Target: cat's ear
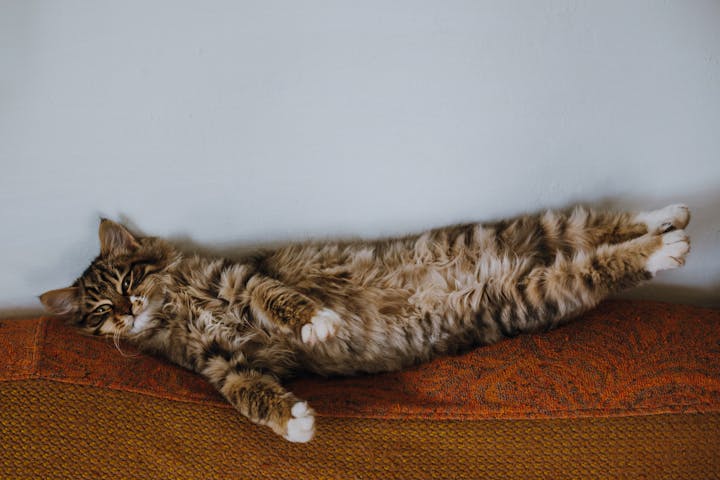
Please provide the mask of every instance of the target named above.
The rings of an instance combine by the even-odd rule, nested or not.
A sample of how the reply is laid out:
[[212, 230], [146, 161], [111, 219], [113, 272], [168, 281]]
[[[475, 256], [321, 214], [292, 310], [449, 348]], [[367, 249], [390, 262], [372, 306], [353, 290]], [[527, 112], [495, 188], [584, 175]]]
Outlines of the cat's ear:
[[54, 290], [43, 293], [39, 298], [42, 303], [49, 312], [56, 315], [64, 315], [76, 313], [79, 309], [79, 289], [76, 287], [70, 287]]
[[119, 224], [107, 219], [102, 219], [99, 228], [99, 235], [101, 250], [101, 256], [105, 257], [131, 253], [139, 247], [138, 241], [126, 228]]

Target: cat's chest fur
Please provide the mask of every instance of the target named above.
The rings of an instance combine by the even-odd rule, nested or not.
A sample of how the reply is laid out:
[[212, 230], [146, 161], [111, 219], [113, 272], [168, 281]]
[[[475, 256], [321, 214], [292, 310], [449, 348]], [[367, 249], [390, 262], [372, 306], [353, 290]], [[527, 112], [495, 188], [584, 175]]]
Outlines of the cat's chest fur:
[[[162, 319], [162, 328], [156, 331], [152, 339], [142, 339], [138, 344], [165, 355], [172, 361], [198, 372], [203, 371], [215, 356], [234, 363], [284, 376], [297, 369], [298, 363], [296, 352], [297, 343], [280, 329], [263, 324], [252, 311], [248, 297], [243, 290], [238, 290], [231, 299], [220, 298], [218, 292], [223, 286], [213, 285], [204, 276], [174, 285], [166, 291], [164, 305], [159, 315]], [[224, 265], [225, 269], [233, 269], [237, 265]]]

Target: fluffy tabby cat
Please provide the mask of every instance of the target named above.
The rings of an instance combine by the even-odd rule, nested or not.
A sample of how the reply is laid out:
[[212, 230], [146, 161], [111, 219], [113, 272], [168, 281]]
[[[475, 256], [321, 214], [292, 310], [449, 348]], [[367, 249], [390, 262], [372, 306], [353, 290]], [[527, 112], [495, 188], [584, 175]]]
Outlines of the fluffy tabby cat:
[[326, 375], [395, 370], [445, 354], [524, 333], [553, 328], [592, 307], [609, 294], [651, 278], [657, 271], [682, 266], [689, 249], [689, 239], [683, 230], [691, 218], [687, 206], [677, 205], [639, 214], [595, 212], [579, 207], [570, 212], [552, 212], [488, 224], [467, 224], [437, 229], [418, 235], [374, 241], [304, 243], [265, 252], [236, 261], [185, 255], [163, 239], [135, 236], [122, 226], [102, 219], [99, 229], [101, 253], [71, 287], [47, 292], [40, 299], [51, 313], [68, 316], [85, 333], [118, 337], [203, 375], [244, 415], [256, 423], [268, 426], [289, 441], [306, 442], [314, 435], [314, 412], [306, 403], [283, 388], [280, 380], [300, 370]]

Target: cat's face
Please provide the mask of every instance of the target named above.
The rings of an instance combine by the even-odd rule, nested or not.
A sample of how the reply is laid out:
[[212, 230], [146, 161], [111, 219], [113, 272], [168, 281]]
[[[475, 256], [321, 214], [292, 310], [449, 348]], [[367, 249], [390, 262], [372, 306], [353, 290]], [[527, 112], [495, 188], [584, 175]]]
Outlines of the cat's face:
[[108, 220], [102, 220], [99, 229], [101, 253], [77, 281], [70, 287], [47, 292], [40, 296], [40, 300], [51, 313], [70, 317], [76, 325], [87, 333], [98, 335], [132, 336], [154, 327], [156, 323], [154, 317], [164, 303], [165, 287], [169, 281], [168, 269], [177, 257], [175, 250], [164, 241], [153, 237], [137, 238], [122, 226]]

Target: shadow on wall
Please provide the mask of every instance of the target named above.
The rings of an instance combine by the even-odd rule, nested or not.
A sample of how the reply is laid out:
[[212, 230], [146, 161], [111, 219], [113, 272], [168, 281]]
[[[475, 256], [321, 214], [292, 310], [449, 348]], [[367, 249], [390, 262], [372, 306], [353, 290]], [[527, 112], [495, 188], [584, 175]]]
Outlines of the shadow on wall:
[[666, 284], [650, 282], [617, 295], [615, 298], [646, 300], [652, 300], [682, 304], [687, 304], [720, 309], [720, 284], [716, 284], [709, 288], [690, 287], [679, 285]]
[[[712, 280], [712, 285], [703, 287], [664, 283], [657, 279], [620, 293], [615, 298], [651, 300], [695, 305], [705, 307], [720, 308], [720, 196], [714, 198], [715, 190], [711, 194], [700, 194], [686, 195], [682, 198], [649, 197], [607, 197], [595, 202], [574, 202], [567, 210], [579, 205], [600, 210], [617, 210], [640, 211], [656, 209], [675, 203], [684, 203], [690, 206], [692, 214], [691, 222], [687, 229], [692, 241], [690, 267], [711, 269], [697, 274]], [[173, 238], [173, 243], [184, 251], [234, 259], [239, 259], [260, 249], [272, 249], [287, 246], [291, 242], [233, 245], [202, 245], [185, 236]], [[494, 221], [499, 219], [467, 219], [467, 221]], [[708, 261], [704, 262], [697, 257], [707, 257]]]
[[[653, 281], [617, 295], [618, 298], [654, 300], [675, 303], [682, 303], [715, 308], [720, 308], [720, 197], [713, 197], [717, 192], [710, 195], [697, 194], [670, 200], [666, 197], [650, 198], [605, 198], [595, 202], [576, 202], [591, 208], [617, 210], [634, 210], [639, 211], [663, 207], [668, 204], [681, 202], [688, 203], [692, 212], [692, 219], [688, 229], [692, 242], [691, 261], [695, 269], [706, 269], [695, 274], [712, 281], [712, 285], [700, 287], [664, 283]], [[220, 244], [210, 245], [197, 243], [188, 235], [171, 237], [169, 240], [184, 252], [223, 257], [233, 259], [239, 259], [262, 249], [272, 249], [284, 246], [291, 242], [231, 244]], [[44, 314], [39, 304], [37, 308], [0, 308], [0, 318], [32, 318]], [[130, 219], [122, 215], [119, 221], [141, 236], [145, 233]], [[468, 219], [468, 221], [490, 221], [493, 219]], [[697, 259], [698, 256], [707, 257], [707, 262]]]
[[[694, 283], [703, 283], [703, 286], [681, 285], [682, 279], [676, 280], [676, 283], [663, 283], [663, 279], [659, 278], [617, 295], [618, 298], [654, 300], [675, 303], [681, 303], [714, 308], [720, 308], [720, 186], [715, 190], [684, 194], [680, 197], [671, 197], [660, 195], [653, 197], [639, 197], [625, 196], [621, 198], [606, 198], [594, 205], [598, 208], [621, 209], [637, 211], [660, 208], [667, 204], [684, 203], [690, 207], [692, 216], [687, 231], [691, 239], [691, 250], [686, 267], [692, 269], [692, 276], [697, 279]], [[684, 273], [678, 272], [677, 278], [682, 278]]]

